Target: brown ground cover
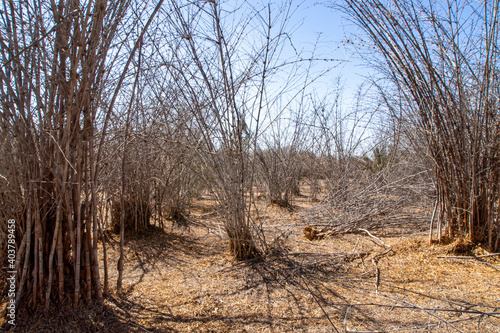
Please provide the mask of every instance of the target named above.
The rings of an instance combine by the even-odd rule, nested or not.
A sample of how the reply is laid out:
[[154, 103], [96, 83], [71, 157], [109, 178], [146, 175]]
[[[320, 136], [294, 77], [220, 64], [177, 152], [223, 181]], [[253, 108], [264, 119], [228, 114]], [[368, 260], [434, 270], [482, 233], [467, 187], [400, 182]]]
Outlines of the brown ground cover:
[[[273, 207], [260, 211], [267, 241], [274, 245], [262, 260], [236, 263], [231, 261], [224, 238], [217, 223], [211, 201], [207, 199], [197, 201], [190, 214], [188, 228], [172, 224], [163, 230], [155, 227], [137, 235], [128, 235], [126, 242], [126, 259], [123, 298], [112, 294], [104, 300], [104, 305], [92, 303], [83, 304], [76, 311], [68, 307], [52, 308], [49, 314], [28, 309], [20, 309], [15, 331], [26, 332], [338, 332], [500, 332], [500, 257], [490, 255], [481, 247], [471, 248], [465, 241], [429, 246], [425, 235], [426, 223], [415, 223], [408, 227], [380, 229], [371, 232], [377, 239], [364, 232], [338, 235], [310, 241], [303, 236], [304, 221], [301, 215], [311, 206], [306, 197], [295, 198], [293, 209]], [[117, 274], [114, 264], [118, 258], [118, 236], [109, 232], [108, 252], [110, 268], [111, 290], [115, 290]], [[421, 208], [420, 213], [427, 216], [429, 210]]]

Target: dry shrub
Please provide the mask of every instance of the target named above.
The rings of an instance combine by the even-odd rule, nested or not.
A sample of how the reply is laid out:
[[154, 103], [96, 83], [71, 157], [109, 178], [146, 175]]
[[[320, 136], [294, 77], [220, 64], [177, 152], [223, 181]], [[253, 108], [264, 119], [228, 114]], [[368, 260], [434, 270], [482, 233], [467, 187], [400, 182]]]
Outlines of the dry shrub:
[[468, 255], [472, 254], [473, 249], [474, 245], [470, 239], [466, 237], [460, 237], [455, 239], [451, 242], [445, 246], [446, 252], [449, 254], [459, 255], [461, 254]]
[[[464, 233], [476, 244], [487, 243], [490, 251], [497, 251], [500, 245], [498, 222], [498, 203], [500, 199], [500, 188], [498, 184], [500, 176], [500, 125], [498, 92], [500, 85], [500, 77], [498, 73], [498, 48], [499, 6], [484, 2], [472, 5], [474, 14], [463, 15], [470, 9], [459, 1], [451, 1], [448, 6], [437, 7], [429, 10], [427, 1], [417, 0], [405, 1], [357, 0], [344, 2], [344, 8], [369, 37], [373, 47], [386, 60], [381, 69], [386, 78], [394, 84], [394, 95], [389, 91], [384, 92], [384, 98], [391, 109], [402, 111], [397, 120], [402, 120], [411, 140], [426, 158], [432, 160], [433, 176], [435, 182], [439, 232], [438, 239], [443, 233], [458, 240]], [[462, 59], [455, 62], [449, 59]], [[381, 58], [377, 56], [373, 60]]]
[[[125, 214], [124, 225], [125, 231], [145, 229], [149, 226], [151, 217], [151, 209], [149, 203], [145, 201], [136, 200], [132, 199], [126, 199], [124, 204], [125, 210]], [[112, 231], [116, 233], [120, 232], [121, 204], [119, 201], [115, 201], [112, 206], [112, 210], [111, 219], [112, 217], [111, 225]]]
[[292, 206], [290, 202], [286, 197], [286, 199], [280, 198], [273, 198], [275, 199], [271, 199], [271, 204], [273, 204], [279, 207], [284, 208], [291, 208]]

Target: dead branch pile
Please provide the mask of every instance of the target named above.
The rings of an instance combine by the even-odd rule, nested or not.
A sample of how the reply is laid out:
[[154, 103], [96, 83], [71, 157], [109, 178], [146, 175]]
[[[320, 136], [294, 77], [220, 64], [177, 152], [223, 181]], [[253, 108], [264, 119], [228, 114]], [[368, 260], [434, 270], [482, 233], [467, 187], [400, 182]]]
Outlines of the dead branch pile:
[[363, 229], [371, 230], [380, 228], [408, 226], [412, 224], [422, 223], [426, 215], [422, 216], [422, 210], [428, 211], [427, 203], [422, 200], [416, 200], [413, 196], [402, 194], [399, 188], [400, 180], [387, 184], [381, 181], [381, 175], [374, 175], [372, 181], [365, 186], [358, 184], [350, 184], [335, 192], [330, 193], [323, 202], [312, 209], [302, 213], [301, 217], [308, 226], [304, 228], [304, 236], [309, 239], [318, 239], [332, 235], [346, 233], [356, 233]]

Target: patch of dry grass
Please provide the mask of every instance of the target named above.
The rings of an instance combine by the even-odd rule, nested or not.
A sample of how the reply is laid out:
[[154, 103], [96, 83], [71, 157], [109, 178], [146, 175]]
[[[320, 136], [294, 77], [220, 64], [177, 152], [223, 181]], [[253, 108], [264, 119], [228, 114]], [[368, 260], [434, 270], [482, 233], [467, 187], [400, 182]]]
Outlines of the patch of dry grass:
[[[233, 263], [227, 252], [227, 243], [219, 232], [211, 202], [201, 200], [191, 212], [189, 228], [168, 227], [164, 230], [154, 228], [145, 233], [127, 237], [124, 286], [125, 294], [121, 299], [112, 294], [102, 304], [84, 304], [76, 311], [64, 306], [53, 310], [47, 317], [36, 311], [21, 308], [15, 331], [32, 332], [44, 331], [78, 332], [336, 332], [378, 331], [383, 332], [500, 332], [500, 294], [499, 271], [492, 266], [500, 266], [500, 257], [486, 257], [471, 261], [443, 257], [457, 255], [457, 244], [428, 245], [427, 237], [393, 232], [385, 234], [380, 230], [372, 232], [392, 248], [388, 250], [365, 234], [347, 234], [311, 241], [304, 238], [302, 221], [298, 212], [309, 204], [305, 197], [294, 200], [295, 211], [274, 207], [259, 206], [267, 240], [278, 238], [281, 252], [271, 252], [258, 262]], [[110, 234], [108, 250], [110, 268], [111, 290], [115, 290], [116, 272], [114, 265], [118, 258], [118, 236]], [[478, 247], [466, 252], [469, 256], [487, 254], [483, 248]]]

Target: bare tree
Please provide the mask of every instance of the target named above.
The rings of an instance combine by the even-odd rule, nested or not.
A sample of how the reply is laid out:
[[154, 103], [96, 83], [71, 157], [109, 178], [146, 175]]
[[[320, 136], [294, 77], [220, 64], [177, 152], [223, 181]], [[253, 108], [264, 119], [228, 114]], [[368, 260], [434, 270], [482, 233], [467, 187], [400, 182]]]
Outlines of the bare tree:
[[[100, 185], [100, 171], [107, 178], [105, 138], [115, 110], [114, 105], [140, 41], [162, 2], [152, 11], [144, 10], [144, 4], [138, 3], [134, 8], [129, 1], [108, 2], [99, 0], [82, 3], [71, 1], [50, 2], [46, 1], [23, 2], [5, 1], [1, 12], [0, 41], [1, 49], [0, 88], [2, 95], [1, 133], [2, 148], [5, 158], [1, 164], [2, 190], [18, 203], [9, 210], [2, 208], [1, 215], [16, 220], [18, 243], [16, 265], [18, 276], [16, 301], [30, 302], [34, 306], [42, 302], [48, 308], [56, 291], [61, 304], [70, 293], [75, 307], [82, 298], [103, 297], [99, 268], [98, 237], [103, 235], [100, 204], [105, 196]], [[138, 18], [149, 13], [153, 13], [134, 41], [129, 34], [140, 20], [124, 21], [127, 16]], [[105, 243], [104, 246], [104, 294], [108, 288]]]
[[243, 2], [231, 8], [229, 4], [224, 8], [220, 1], [198, 2], [181, 8], [179, 3], [172, 4], [175, 15], [171, 16], [171, 23], [182, 43], [182, 51], [176, 50], [171, 52], [176, 56], [170, 68], [170, 74], [176, 78], [177, 90], [181, 92], [184, 103], [203, 139], [195, 148], [198, 159], [203, 163], [203, 172], [207, 185], [216, 196], [219, 205], [223, 224], [229, 240], [229, 249], [237, 260], [258, 257], [259, 251], [253, 239], [253, 218], [250, 213], [253, 198], [251, 194], [255, 171], [251, 153], [255, 148], [265, 110], [273, 98], [267, 87], [269, 78], [283, 65], [278, 62], [279, 47], [286, 39], [284, 32], [292, 7], [288, 3], [273, 11], [274, 5], [269, 4], [261, 7], [255, 7]]
[[[94, 139], [97, 110], [99, 106], [108, 50], [127, 7], [127, 2], [117, 2], [108, 6], [102, 1], [90, 2], [81, 7], [74, 2], [62, 1], [52, 6], [42, 1], [32, 3], [8, 1], [4, 3], [0, 40], [2, 61], [0, 87], [2, 94], [2, 138], [10, 142], [6, 156], [10, 159], [10, 167], [2, 170], [9, 184], [9, 191], [16, 194], [22, 205], [12, 218], [16, 218], [18, 235], [22, 241], [19, 245], [16, 269], [19, 273], [17, 302], [26, 295], [32, 305], [43, 303], [48, 307], [55, 287], [60, 303], [65, 299], [68, 273], [73, 276], [73, 296], [75, 307], [84, 291], [85, 298], [102, 297], [97, 246], [100, 222], [97, 218], [96, 157], [94, 153]], [[80, 270], [84, 271], [84, 279], [80, 275]]]
[[499, 241], [498, 209], [499, 205], [499, 150], [500, 121], [498, 111], [499, 76], [498, 71], [498, 54], [499, 1], [472, 3], [457, 0], [439, 3], [416, 0], [403, 2], [370, 0], [372, 1], [345, 1], [344, 9], [367, 34], [372, 45], [384, 59], [384, 65], [379, 67], [384, 75], [392, 82], [400, 98], [393, 98], [385, 92], [386, 101], [393, 106], [396, 116], [406, 119], [416, 133], [414, 141], [424, 142], [428, 155], [433, 162], [437, 192], [436, 196], [439, 220], [438, 227], [438, 237], [445, 233], [448, 237], [466, 236], [473, 242], [486, 242], [491, 250], [498, 249]]
[[[309, 136], [310, 132], [307, 122], [307, 103], [303, 100], [299, 100], [293, 111], [291, 110], [284, 110], [288, 117], [282, 116], [274, 121], [267, 130], [267, 133], [263, 134], [259, 148], [255, 153], [259, 161], [259, 168], [262, 180], [266, 187], [270, 203], [283, 207], [291, 207], [293, 196], [300, 196], [300, 183], [303, 178], [305, 169], [308, 167], [308, 161], [303, 161], [304, 153], [309, 150], [311, 143]], [[304, 89], [301, 93], [305, 93]]]

